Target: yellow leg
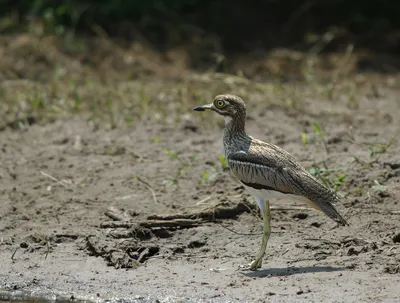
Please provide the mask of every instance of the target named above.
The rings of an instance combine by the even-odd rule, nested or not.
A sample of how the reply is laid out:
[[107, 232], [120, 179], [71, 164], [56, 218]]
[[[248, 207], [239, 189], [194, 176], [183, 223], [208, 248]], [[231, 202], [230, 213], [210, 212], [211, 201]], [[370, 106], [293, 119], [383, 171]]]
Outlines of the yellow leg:
[[267, 199], [266, 203], [265, 212], [261, 212], [263, 219], [263, 232], [260, 250], [256, 257], [256, 259], [250, 264], [250, 268], [251, 270], [255, 270], [262, 267], [262, 259], [265, 253], [269, 237], [270, 237], [271, 231], [270, 222], [271, 218], [270, 213], [270, 204], [268, 200]]

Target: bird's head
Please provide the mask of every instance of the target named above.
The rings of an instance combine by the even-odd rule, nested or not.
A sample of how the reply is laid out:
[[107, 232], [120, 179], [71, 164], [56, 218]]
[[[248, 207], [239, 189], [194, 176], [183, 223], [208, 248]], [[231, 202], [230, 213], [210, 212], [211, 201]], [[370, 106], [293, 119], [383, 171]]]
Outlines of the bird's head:
[[245, 104], [243, 100], [239, 97], [234, 95], [224, 94], [226, 95], [218, 95], [214, 98], [213, 103], [200, 106], [193, 108], [193, 110], [198, 111], [204, 111], [209, 110], [214, 111], [218, 113], [223, 116], [233, 118], [236, 114], [241, 113], [245, 113]]

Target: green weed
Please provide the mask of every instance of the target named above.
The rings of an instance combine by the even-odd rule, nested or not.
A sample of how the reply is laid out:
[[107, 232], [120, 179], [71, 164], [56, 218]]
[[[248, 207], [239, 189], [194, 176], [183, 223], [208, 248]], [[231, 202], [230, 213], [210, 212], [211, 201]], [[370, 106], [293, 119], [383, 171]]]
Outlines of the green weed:
[[359, 107], [359, 105], [356, 98], [356, 87], [355, 83], [349, 83], [347, 89], [348, 89], [347, 98], [347, 106], [351, 109], [358, 109]]
[[82, 100], [79, 93], [78, 88], [75, 82], [74, 84], [73, 82], [72, 87], [72, 103], [73, 101], [72, 110], [75, 112], [79, 112], [80, 108], [81, 110]]
[[175, 175], [172, 177], [166, 179], [169, 180], [173, 182], [173, 184], [178, 184], [180, 179], [182, 176], [186, 171], [186, 169], [192, 165], [196, 158], [195, 154], [187, 161], [183, 160], [180, 156], [178, 152], [169, 149], [165, 149], [164, 152], [169, 156], [171, 160], [175, 160], [179, 162], [180, 165], [178, 165]]
[[385, 192], [386, 188], [386, 187], [382, 185], [376, 180], [374, 180], [374, 185], [375, 183], [374, 189], [378, 192], [380, 193]]
[[41, 98], [37, 96], [32, 100], [32, 105], [35, 110], [39, 110], [44, 108], [44, 104]]
[[313, 127], [317, 136], [317, 137], [322, 142], [327, 153], [329, 154], [329, 150], [325, 139], [325, 135], [321, 128], [320, 127], [317, 123], [313, 123]]
[[301, 135], [301, 139], [304, 146], [307, 146], [307, 134], [304, 132], [302, 132]]
[[359, 164], [360, 165], [366, 168], [370, 168], [374, 165], [373, 164], [377, 162], [377, 159], [375, 159], [371, 161], [365, 161], [356, 156], [353, 156], [353, 163]]
[[370, 152], [370, 156], [371, 158], [376, 156], [387, 152], [388, 148], [392, 145], [393, 141], [391, 141], [387, 144], [373, 143], [369, 144]]
[[209, 176], [207, 172], [203, 172], [203, 173], [202, 177], [203, 181], [207, 182], [209, 180]]
[[359, 196], [362, 196], [363, 192], [363, 187], [361, 184], [361, 186], [353, 190], [353, 195], [361, 197]]
[[149, 106], [151, 100], [151, 96], [147, 94], [145, 87], [142, 85], [139, 90], [139, 96], [140, 108], [140, 112], [139, 114], [142, 118], [143, 114], [148, 112]]
[[219, 166], [215, 166], [211, 167], [208, 171], [203, 172], [203, 173], [200, 179], [200, 183], [208, 183], [213, 182], [218, 179], [218, 178], [223, 172], [224, 171], [229, 170], [229, 167], [226, 159], [225, 156], [221, 155], [219, 157]]
[[335, 168], [329, 169], [317, 167], [311, 167], [313, 168], [309, 169], [309, 173], [314, 176], [321, 181], [326, 187], [333, 188], [336, 193], [340, 188], [342, 186], [346, 183], [345, 179], [347, 176], [347, 174], [343, 172], [343, 170], [339, 168]]
[[227, 161], [224, 155], [222, 155], [219, 157], [220, 165], [221, 163], [221, 168], [224, 169], [224, 170], [229, 168]]
[[[359, 157], [355, 156], [353, 156], [353, 162], [360, 165], [365, 167], [369, 167], [369, 168], [373, 166], [373, 164], [378, 162], [381, 155], [387, 152], [391, 145], [395, 142], [396, 138], [394, 136], [387, 144], [375, 143], [363, 143], [360, 145], [366, 146], [369, 150], [369, 158], [373, 160], [363, 160]], [[354, 140], [353, 142], [356, 144]]]

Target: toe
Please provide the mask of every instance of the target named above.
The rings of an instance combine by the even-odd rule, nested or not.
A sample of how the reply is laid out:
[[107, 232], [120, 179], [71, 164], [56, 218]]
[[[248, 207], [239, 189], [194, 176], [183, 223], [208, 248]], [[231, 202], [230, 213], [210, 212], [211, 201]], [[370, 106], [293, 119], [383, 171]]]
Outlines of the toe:
[[252, 270], [256, 270], [260, 268], [261, 268], [262, 265], [262, 261], [260, 260], [256, 260], [254, 261], [249, 265], [249, 269]]

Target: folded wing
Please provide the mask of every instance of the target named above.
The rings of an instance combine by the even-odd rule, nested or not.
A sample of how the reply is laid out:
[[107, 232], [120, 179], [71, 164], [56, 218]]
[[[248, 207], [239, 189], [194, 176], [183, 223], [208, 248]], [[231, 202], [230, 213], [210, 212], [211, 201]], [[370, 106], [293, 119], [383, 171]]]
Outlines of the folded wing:
[[271, 190], [286, 194], [291, 194], [303, 196], [311, 201], [322, 211], [329, 217], [341, 225], [348, 225], [345, 219], [341, 216], [333, 205], [338, 199], [334, 192], [320, 183], [313, 177], [302, 167], [285, 151], [273, 145], [269, 145], [253, 150], [241, 151], [234, 153], [228, 155], [227, 160], [230, 167], [235, 176], [243, 183], [256, 189], [264, 189]]

